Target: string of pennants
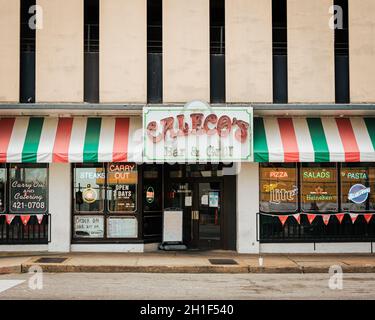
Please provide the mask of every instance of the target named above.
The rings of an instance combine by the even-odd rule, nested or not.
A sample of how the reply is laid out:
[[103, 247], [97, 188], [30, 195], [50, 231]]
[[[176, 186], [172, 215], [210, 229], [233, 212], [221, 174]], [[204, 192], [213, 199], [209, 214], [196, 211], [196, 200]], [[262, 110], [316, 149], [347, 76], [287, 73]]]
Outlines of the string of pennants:
[[6, 223], [9, 225], [11, 224], [16, 216], [19, 216], [24, 226], [26, 226], [30, 220], [32, 216], [35, 216], [37, 218], [38, 224], [41, 224], [43, 220], [44, 216], [44, 214], [25, 215], [9, 214], [2, 214], [4, 215], [0, 215], [0, 217], [3, 216], [5, 216]]
[[300, 213], [284, 215], [278, 215], [266, 214], [262, 213], [262, 215], [265, 215], [274, 217], [278, 217], [283, 227], [286, 222], [291, 215], [297, 222], [299, 225], [301, 221], [301, 215], [306, 215], [308, 220], [311, 225], [317, 216], [322, 216], [323, 221], [325, 225], [329, 225], [328, 224], [330, 220], [334, 215], [339, 222], [341, 224], [346, 214], [349, 214], [352, 222], [354, 224], [358, 217], [358, 216], [362, 215], [367, 223], [368, 225], [374, 215], [374, 213], [364, 214], [346, 213], [328, 214], [316, 214]]

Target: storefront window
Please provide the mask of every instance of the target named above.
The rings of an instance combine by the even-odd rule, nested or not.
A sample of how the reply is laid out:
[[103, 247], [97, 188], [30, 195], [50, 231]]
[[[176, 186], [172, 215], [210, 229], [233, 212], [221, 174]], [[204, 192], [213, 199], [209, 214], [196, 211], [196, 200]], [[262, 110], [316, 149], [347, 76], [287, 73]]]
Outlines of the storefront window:
[[301, 178], [302, 210], [306, 212], [333, 212], [338, 210], [337, 181], [337, 169], [336, 164], [302, 164], [301, 171]]
[[137, 167], [135, 163], [108, 163], [107, 178], [107, 197], [108, 209], [110, 212], [123, 213], [132, 212], [136, 211], [137, 195], [137, 190], [138, 176]]
[[[27, 165], [21, 164], [23, 165], [11, 165], [9, 175], [9, 185], [10, 189], [9, 194], [10, 199], [9, 203], [10, 207], [10, 212], [15, 213], [36, 213], [42, 214], [48, 212], [47, 200], [48, 188], [48, 171], [47, 167]], [[2, 178], [5, 182], [4, 172]]]
[[74, 171], [74, 204], [76, 212], [103, 212], [104, 208], [105, 182], [106, 175], [105, 174], [105, 170], [103, 165], [96, 166], [92, 166], [76, 167]]
[[291, 212], [296, 212], [298, 209], [298, 189], [297, 168], [296, 164], [283, 164], [277, 165], [270, 164], [260, 166], [260, 212], [276, 212], [280, 213]]
[[137, 210], [137, 196], [138, 176], [137, 165], [134, 163], [109, 163], [107, 164], [87, 164], [77, 165], [74, 169], [74, 199], [73, 228], [73, 238], [82, 240], [86, 239], [96, 241], [103, 239], [113, 239], [134, 238], [138, 238], [138, 219], [134, 215]]
[[373, 189], [375, 181], [375, 168], [369, 165], [347, 164], [343, 164], [340, 171], [341, 181], [341, 205], [343, 211], [357, 212], [374, 211], [375, 209], [375, 194]]

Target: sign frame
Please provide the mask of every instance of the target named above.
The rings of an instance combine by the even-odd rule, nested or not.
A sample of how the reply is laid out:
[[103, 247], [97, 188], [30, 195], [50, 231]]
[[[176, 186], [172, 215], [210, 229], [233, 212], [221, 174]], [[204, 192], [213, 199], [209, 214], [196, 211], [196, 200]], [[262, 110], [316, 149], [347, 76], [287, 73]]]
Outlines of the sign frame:
[[[221, 162], [253, 162], [254, 157], [253, 142], [253, 108], [249, 106], [245, 106], [213, 107], [204, 102], [198, 101], [193, 101], [183, 106], [169, 106], [143, 107], [143, 161], [147, 163], [154, 162], [160, 163], [169, 161], [178, 163], [195, 162], [203, 162], [201, 161], [212, 162], [218, 161]], [[189, 152], [182, 156], [169, 156], [165, 155], [161, 157], [150, 150], [148, 144], [147, 125], [154, 120], [151, 115], [162, 112], [166, 118], [170, 114], [203, 113], [205, 117], [210, 114], [214, 114], [223, 115], [223, 113], [233, 115], [234, 119], [236, 112], [242, 114], [249, 126], [247, 130], [248, 138], [247, 136], [246, 146], [247, 154], [238, 156], [227, 157], [222, 155], [216, 156], [200, 155], [196, 157], [192, 156]], [[190, 121], [190, 119], [186, 119], [186, 121]], [[223, 138], [219, 137], [219, 141]]]

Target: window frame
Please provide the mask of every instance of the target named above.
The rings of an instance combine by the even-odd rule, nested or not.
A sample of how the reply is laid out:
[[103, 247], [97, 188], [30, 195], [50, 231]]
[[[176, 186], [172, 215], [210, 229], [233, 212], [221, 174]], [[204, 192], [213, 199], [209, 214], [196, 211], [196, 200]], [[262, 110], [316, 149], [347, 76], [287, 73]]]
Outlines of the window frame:
[[7, 198], [6, 203], [5, 211], [9, 211], [9, 213], [17, 215], [21, 215], [25, 213], [16, 212], [12, 211], [11, 198], [11, 189], [10, 182], [11, 184], [10, 174], [10, 170], [11, 170], [13, 166], [17, 166], [25, 168], [34, 168], [38, 169], [45, 168], [46, 170], [46, 207], [44, 211], [42, 212], [32, 212], [27, 209], [25, 210], [27, 214], [38, 215], [36, 214], [41, 214], [45, 215], [49, 213], [49, 165], [47, 164], [40, 163], [36, 164], [30, 163], [9, 163], [6, 167], [6, 179], [7, 177], [6, 186], [6, 193], [5, 191], [6, 196], [5, 197]]
[[[259, 172], [259, 212], [276, 215], [284, 213], [293, 214], [297, 213], [301, 210], [300, 191], [300, 185], [299, 164], [297, 163], [261, 163], [260, 169]], [[261, 179], [262, 181], [262, 175], [261, 171], [263, 165], [265, 167], [263, 168], [268, 168], [272, 167], [274, 168], [278, 167], [279, 168], [295, 169], [296, 175], [296, 182], [298, 190], [298, 192], [296, 198], [296, 209], [293, 211], [284, 211], [286, 210], [278, 211], [261, 211], [260, 208], [261, 200], [261, 195], [262, 193], [260, 189]], [[292, 167], [288, 167], [288, 165], [290, 165], [293, 164], [293, 168]]]
[[[111, 163], [118, 163], [116, 162], [105, 162], [101, 163], [76, 163], [71, 166], [71, 190], [72, 194], [71, 213], [71, 244], [86, 244], [121, 243], [142, 243], [141, 237], [142, 231], [141, 223], [143, 223], [141, 211], [142, 206], [139, 202], [140, 198], [138, 194], [141, 182], [140, 178], [141, 170], [141, 166], [134, 162], [137, 171], [136, 202], [136, 210], [132, 212], [113, 212], [108, 210], [107, 192], [108, 166]], [[103, 212], [82, 212], [75, 210], [75, 200], [74, 196], [75, 188], [75, 168], [95, 167], [97, 165], [103, 166], [105, 175], [104, 202]], [[103, 229], [104, 227], [103, 237], [75, 237], [75, 216], [88, 216], [93, 217], [98, 216], [103, 217], [104, 224]], [[111, 218], [132, 218], [136, 219], [137, 228], [136, 232], [138, 237], [108, 237], [108, 222]], [[134, 163], [132, 162], [123, 162], [126, 163]]]

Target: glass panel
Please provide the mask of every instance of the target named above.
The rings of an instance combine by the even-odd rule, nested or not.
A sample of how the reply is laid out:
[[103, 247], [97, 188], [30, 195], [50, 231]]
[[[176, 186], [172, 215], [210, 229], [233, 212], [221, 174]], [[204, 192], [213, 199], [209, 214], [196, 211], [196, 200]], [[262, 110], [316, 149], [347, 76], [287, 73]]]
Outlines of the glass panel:
[[155, 165], [145, 165], [143, 173], [143, 208], [145, 212], [162, 211], [162, 167]]
[[220, 201], [221, 197], [220, 190], [220, 183], [199, 183], [199, 237], [200, 240], [220, 240]]
[[78, 215], [74, 217], [74, 238], [104, 238], [104, 217], [96, 215], [97, 216], [88, 216]]
[[290, 212], [296, 212], [298, 209], [298, 185], [297, 168], [296, 164], [284, 165], [273, 165], [262, 165], [260, 168], [260, 212], [277, 212], [281, 213]]
[[105, 170], [104, 165], [100, 165], [96, 166], [92, 165], [87, 165], [80, 167], [74, 167], [74, 206], [76, 212], [103, 212], [104, 208], [105, 186]]
[[108, 217], [107, 220], [107, 237], [110, 238], [137, 238], [138, 234], [138, 222], [136, 218], [132, 217]]
[[340, 172], [341, 178], [341, 196], [342, 210], [345, 211], [357, 212], [366, 211], [375, 211], [375, 194], [372, 189], [375, 187], [375, 168], [371, 165], [347, 164], [343, 164]]
[[301, 170], [302, 207], [303, 212], [304, 211], [325, 212], [338, 210], [337, 191], [337, 171], [336, 164], [303, 164]]
[[132, 212], [136, 211], [137, 195], [137, 190], [138, 176], [137, 167], [135, 163], [111, 163], [108, 165], [107, 182], [107, 192], [108, 210], [111, 212], [124, 212]]
[[172, 183], [166, 195], [166, 208], [180, 208], [182, 209], [186, 207], [191, 207], [192, 205], [192, 191], [188, 183]]
[[47, 167], [33, 167], [25, 165], [12, 165], [10, 169], [10, 177], [9, 181], [10, 189], [10, 211], [13, 213], [46, 213], [48, 209], [47, 195], [48, 191], [48, 171]]
[[186, 168], [186, 176], [189, 177], [214, 177], [223, 176], [223, 172], [222, 165], [220, 164], [197, 164], [193, 165], [187, 165]]

